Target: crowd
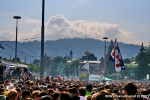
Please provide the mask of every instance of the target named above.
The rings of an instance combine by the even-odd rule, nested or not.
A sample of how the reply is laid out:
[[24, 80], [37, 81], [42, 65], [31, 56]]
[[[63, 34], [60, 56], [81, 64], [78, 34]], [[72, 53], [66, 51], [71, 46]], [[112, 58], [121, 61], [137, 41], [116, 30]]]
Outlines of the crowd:
[[150, 82], [148, 81], [131, 81], [126, 80], [118, 81], [114, 81], [110, 83], [106, 82], [89, 82], [83, 81], [67, 80], [63, 80], [56, 78], [51, 77], [51, 79], [49, 76], [40, 80], [37, 79], [33, 80], [27, 80], [23, 82], [19, 82], [15, 80], [5, 80], [4, 82], [0, 82], [0, 100], [150, 100]]

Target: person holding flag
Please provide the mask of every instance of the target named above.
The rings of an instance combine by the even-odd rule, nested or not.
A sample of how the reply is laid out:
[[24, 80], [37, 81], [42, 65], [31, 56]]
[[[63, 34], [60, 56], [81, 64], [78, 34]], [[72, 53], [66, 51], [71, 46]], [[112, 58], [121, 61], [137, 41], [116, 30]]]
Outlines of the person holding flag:
[[116, 69], [117, 73], [121, 71], [121, 70], [125, 70], [124, 62], [123, 61], [119, 47], [116, 39], [115, 40], [115, 44], [113, 49], [112, 50], [109, 60], [113, 61], [114, 63], [115, 71]]

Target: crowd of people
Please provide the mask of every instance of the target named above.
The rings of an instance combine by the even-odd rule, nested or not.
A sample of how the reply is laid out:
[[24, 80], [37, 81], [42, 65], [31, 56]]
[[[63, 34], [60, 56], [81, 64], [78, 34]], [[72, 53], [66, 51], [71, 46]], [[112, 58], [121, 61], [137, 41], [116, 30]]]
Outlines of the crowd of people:
[[14, 80], [5, 80], [4, 82], [0, 82], [0, 100], [150, 100], [150, 82], [148, 81], [135, 81], [121, 80], [109, 82], [90, 82], [84, 81], [68, 80], [64, 80], [56, 78], [50, 77], [49, 76], [47, 77], [39, 80], [37, 79], [33, 80], [29, 80], [29, 79], [23, 82], [18, 81]]

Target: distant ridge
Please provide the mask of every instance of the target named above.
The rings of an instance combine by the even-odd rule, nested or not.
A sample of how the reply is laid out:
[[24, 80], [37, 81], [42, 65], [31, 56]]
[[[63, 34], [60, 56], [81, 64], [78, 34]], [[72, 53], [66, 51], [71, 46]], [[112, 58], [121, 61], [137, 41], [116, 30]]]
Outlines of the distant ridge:
[[[47, 55], [56, 56], [62, 56], [71, 55], [69, 54], [72, 49], [73, 52], [73, 59], [80, 58], [83, 56], [85, 51], [90, 51], [88, 52], [94, 53], [94, 54], [99, 60], [104, 54], [104, 41], [98, 40], [99, 39], [87, 38], [64, 38], [66, 39], [51, 40], [47, 40], [45, 43], [45, 53], [47, 53]], [[35, 40], [35, 41], [22, 42], [18, 42], [18, 50], [18, 55], [22, 62], [23, 60], [24, 62], [25, 56], [27, 62], [31, 62], [35, 59], [40, 59], [40, 55], [41, 45], [40, 41]], [[139, 50], [141, 46], [139, 45], [130, 44], [126, 44], [119, 42], [118, 42], [122, 55], [123, 59], [128, 58], [130, 58], [136, 56], [139, 51]], [[4, 58], [10, 59], [10, 55], [12, 59], [13, 57], [14, 59], [15, 51], [16, 50], [12, 49], [15, 48], [15, 41], [2, 41], [3, 45], [5, 48], [5, 50], [1, 49], [0, 50], [0, 55]], [[110, 41], [107, 41], [106, 45], [108, 46], [110, 45]], [[13, 47], [11, 48], [7, 46], [9, 46]], [[26, 53], [24, 54], [21, 53], [22, 52]], [[26, 54], [29, 54], [27, 55], [25, 55]], [[19, 51], [21, 51], [20, 53]], [[5, 45], [6, 44], [8, 45]]]

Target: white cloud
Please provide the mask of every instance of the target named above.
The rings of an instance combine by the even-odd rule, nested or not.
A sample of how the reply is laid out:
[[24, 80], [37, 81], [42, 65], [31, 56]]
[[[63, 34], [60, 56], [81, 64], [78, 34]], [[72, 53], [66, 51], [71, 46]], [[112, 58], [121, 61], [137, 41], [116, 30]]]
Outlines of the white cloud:
[[27, 18], [25, 21], [25, 23], [35, 25], [40, 25], [41, 23], [41, 21], [33, 19]]
[[106, 36], [110, 39], [114, 39], [116, 38], [119, 42], [132, 43], [137, 43], [139, 42], [135, 41], [135, 37], [133, 33], [120, 28], [119, 25], [115, 24], [111, 24], [104, 22], [105, 23], [94, 22], [96, 21], [89, 22], [82, 20], [70, 21], [66, 19], [63, 15], [58, 15], [50, 17], [50, 18], [46, 24], [45, 30], [46, 32], [45, 37], [46, 35], [46, 39], [53, 39], [66, 38], [67, 36], [71, 38], [77, 37], [82, 38], [85, 36], [85, 32], [88, 38], [94, 38], [102, 40], [102, 38]]
[[0, 36], [1, 36], [3, 40], [7, 41], [8, 39], [10, 41], [15, 40], [16, 34], [15, 32], [8, 30], [4, 31], [2, 31], [0, 32]]
[[[63, 15], [58, 15], [50, 17], [48, 21], [45, 25], [45, 40], [55, 40], [61, 38], [67, 38], [65, 37], [73, 38], [75, 37], [80, 38], [84, 38], [86, 32], [86, 36], [89, 38], [94, 38], [102, 40], [102, 38], [106, 36], [107, 38], [108, 36], [109, 40], [113, 39], [114, 40], [116, 38], [118, 42], [130, 43], [135, 44], [141, 44], [141, 41], [138, 41], [135, 37], [133, 33], [120, 28], [119, 25], [115, 24], [110, 24], [105, 22], [103, 23], [96, 22], [94, 21], [88, 22], [84, 20], [80, 20], [72, 21], [67, 20]], [[20, 34], [19, 33], [18, 40], [20, 39], [20, 40], [39, 37], [41, 36], [41, 30], [40, 25], [38, 24], [42, 23], [40, 21], [31, 19], [28, 18], [25, 22], [30, 24], [39, 25], [38, 27], [30, 29], [28, 33], [24, 33]], [[15, 32], [7, 31], [3, 32], [1, 32], [1, 36], [11, 40], [12, 38], [15, 39]]]

